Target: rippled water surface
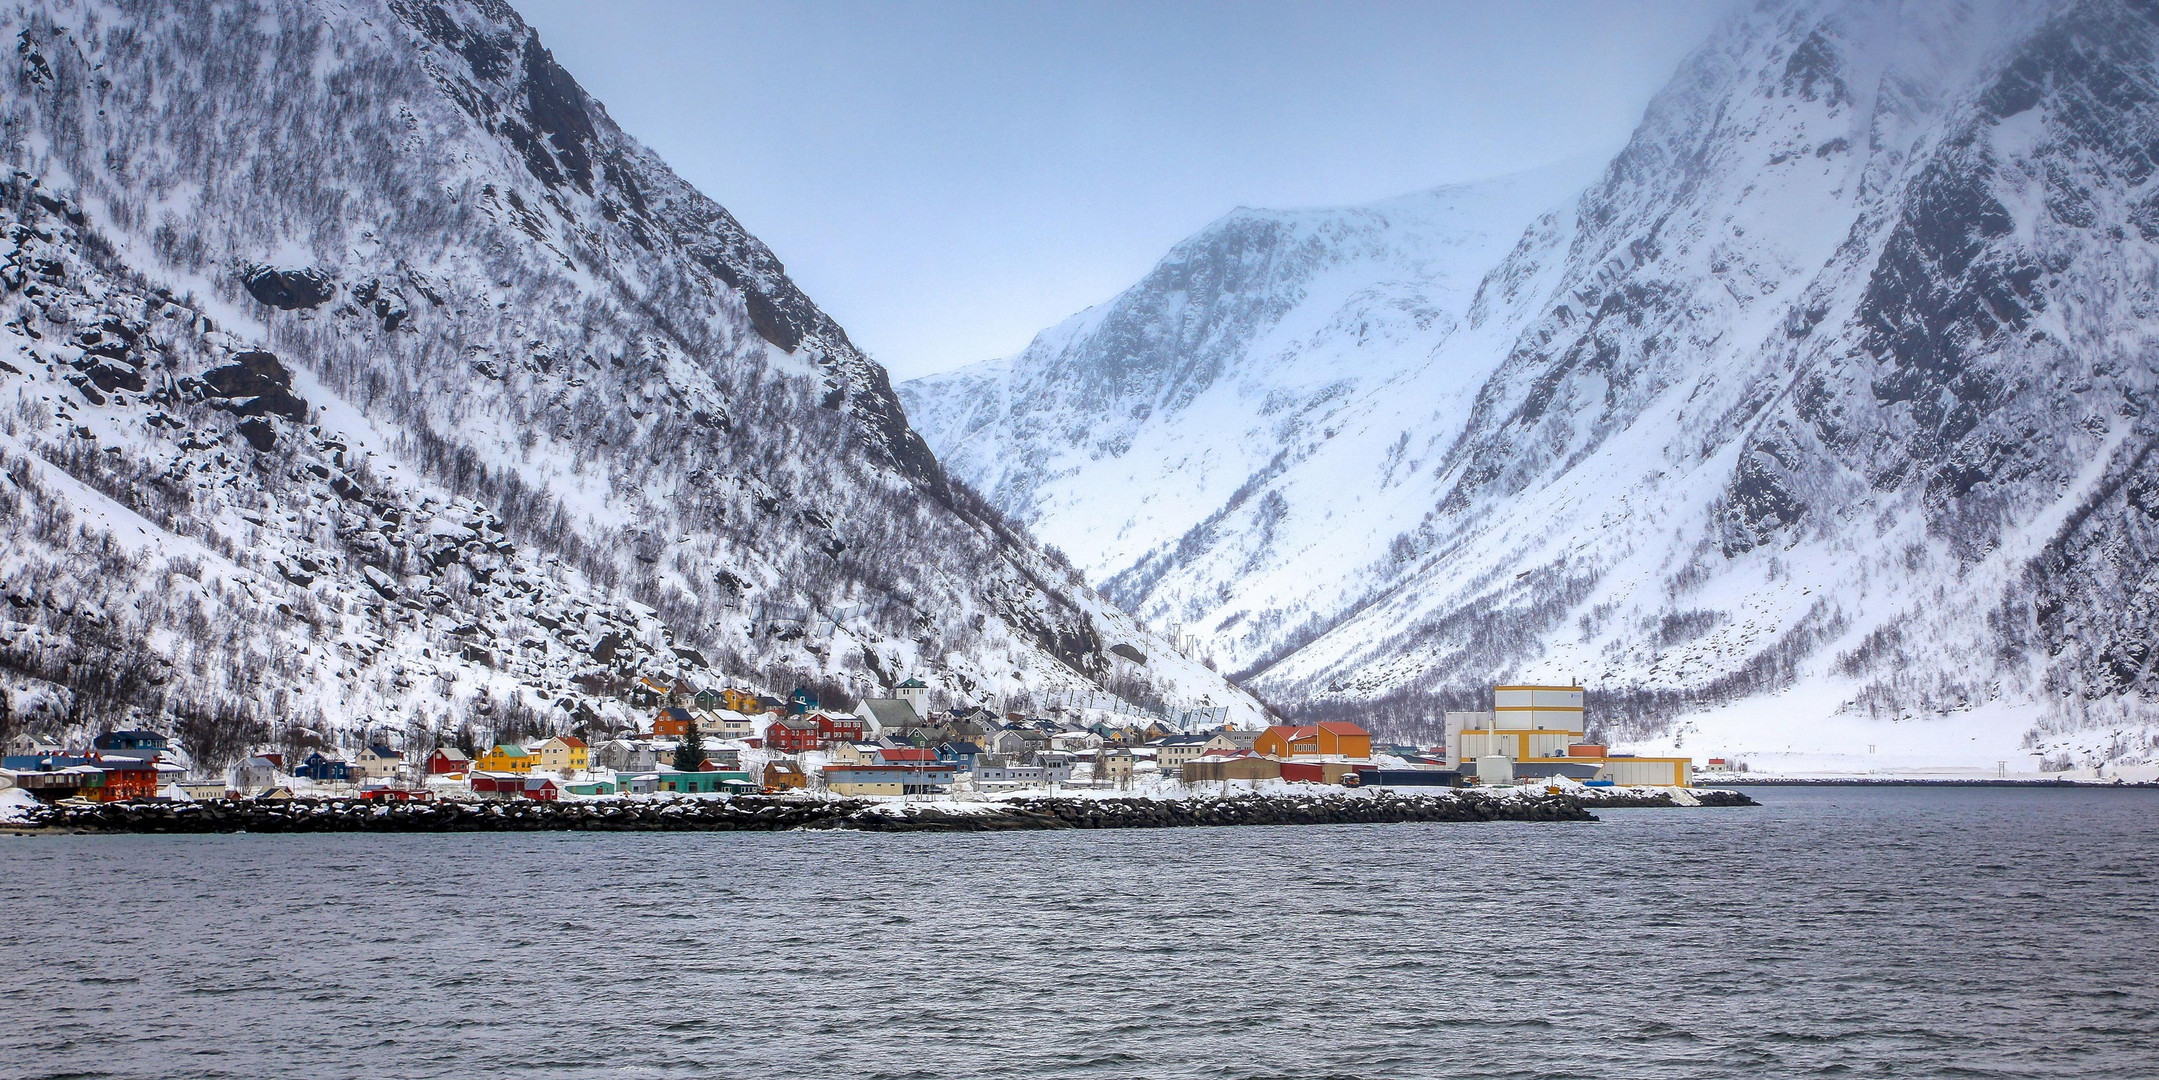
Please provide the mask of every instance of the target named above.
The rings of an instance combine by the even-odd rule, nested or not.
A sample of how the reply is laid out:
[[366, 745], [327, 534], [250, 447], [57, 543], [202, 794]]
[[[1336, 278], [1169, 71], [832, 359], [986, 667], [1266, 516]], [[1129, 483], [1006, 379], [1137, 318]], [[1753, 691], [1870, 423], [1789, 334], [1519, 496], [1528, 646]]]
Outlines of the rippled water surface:
[[557, 834], [432, 836], [0, 837], [0, 912], [9, 940], [0, 981], [0, 1076], [1407, 1077], [2159, 1076], [2159, 791], [1762, 787], [1760, 809], [1606, 812], [1600, 824], [1386, 825], [942, 836]]

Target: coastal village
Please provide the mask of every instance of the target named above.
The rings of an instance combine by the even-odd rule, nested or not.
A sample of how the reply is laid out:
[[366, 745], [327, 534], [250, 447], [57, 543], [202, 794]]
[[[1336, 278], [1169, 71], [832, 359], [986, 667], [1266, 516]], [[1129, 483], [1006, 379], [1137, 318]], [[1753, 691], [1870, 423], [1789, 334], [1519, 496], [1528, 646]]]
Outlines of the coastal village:
[[619, 727], [476, 746], [314, 748], [303, 755], [262, 748], [208, 776], [169, 735], [147, 730], [108, 730], [75, 747], [18, 735], [0, 759], [0, 784], [42, 802], [326, 798], [390, 801], [671, 799], [786, 794], [866, 799], [992, 798], [1010, 794], [1075, 794], [1097, 790], [1137, 796], [1300, 790], [1286, 785], [1394, 789], [1564, 785], [1689, 788], [1694, 780], [1691, 760], [1623, 755], [1586, 740], [1584, 690], [1569, 686], [1499, 686], [1490, 711], [1447, 713], [1442, 746], [1378, 745], [1369, 731], [1353, 722], [1180, 730], [1164, 723], [1058, 720], [968, 706], [932, 709], [926, 684], [911, 678], [849, 711], [824, 706], [814, 691], [799, 687], [784, 699], [741, 687], [698, 687], [680, 679], [638, 678], [625, 693]]

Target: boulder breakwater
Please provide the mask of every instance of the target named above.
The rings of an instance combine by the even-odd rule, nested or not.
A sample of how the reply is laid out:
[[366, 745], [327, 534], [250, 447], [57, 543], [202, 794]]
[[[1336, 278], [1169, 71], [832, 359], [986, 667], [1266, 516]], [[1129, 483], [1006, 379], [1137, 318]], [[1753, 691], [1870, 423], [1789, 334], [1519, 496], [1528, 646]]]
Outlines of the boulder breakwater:
[[[90, 832], [163, 833], [438, 832], [577, 830], [602, 831], [781, 831], [801, 829], [843, 829], [871, 832], [971, 832], [1416, 822], [1595, 821], [1587, 800], [1572, 795], [1468, 792], [1404, 795], [1381, 792], [1303, 796], [1253, 795], [1206, 798], [1035, 798], [986, 803], [902, 803], [779, 796], [639, 801], [546, 802], [528, 801], [374, 803], [361, 800], [216, 800], [190, 803], [146, 802], [53, 805], [32, 811], [19, 827]], [[1668, 796], [1612, 795], [1593, 800], [1598, 807], [1677, 806]], [[1753, 805], [1745, 795], [1723, 792], [1729, 799], [1703, 805]]]

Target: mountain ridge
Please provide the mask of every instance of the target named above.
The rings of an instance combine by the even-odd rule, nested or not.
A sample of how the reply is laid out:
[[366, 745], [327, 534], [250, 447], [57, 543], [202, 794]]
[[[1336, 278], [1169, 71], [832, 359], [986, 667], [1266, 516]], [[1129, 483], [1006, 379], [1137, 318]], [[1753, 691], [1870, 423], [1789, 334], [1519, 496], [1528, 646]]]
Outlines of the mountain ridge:
[[[278, 733], [425, 742], [465, 726], [503, 734], [617, 718], [611, 689], [639, 670], [782, 687], [800, 680], [852, 697], [919, 674], [939, 698], [1041, 708], [1081, 699], [1259, 714], [1250, 697], [1158, 642], [943, 470], [910, 426], [887, 378], [791, 280], [770, 250], [613, 124], [506, 4], [298, 3], [20, 5], [0, 16], [18, 47], [0, 110], [7, 240], [0, 298], [0, 456], [6, 457], [8, 557], [0, 565], [0, 721], [11, 729], [135, 721], [195, 726], [191, 747]], [[117, 651], [142, 678], [113, 684], [89, 658]]]
[[[1242, 363], [1373, 372], [1389, 392], [1319, 416], [1335, 462], [1291, 431], [1250, 451], [1249, 486], [1221, 492], [1172, 469], [1159, 485], [1129, 484], [1131, 498], [1188, 497], [1197, 523], [1179, 536], [1076, 557], [1117, 601], [1157, 625], [1189, 628], [1262, 693], [1314, 715], [1368, 716], [1423, 734], [1439, 708], [1472, 706], [1492, 680], [1581, 678], [1604, 704], [1602, 735], [1643, 748], [1740, 752], [1849, 768], [1876, 744], [1910, 762], [2137, 760], [2151, 753], [2149, 627], [2136, 616], [2150, 581], [2149, 536], [2128, 492], [2143, 452], [2152, 232], [2141, 227], [2154, 68], [2150, 10], [2109, 0], [1884, 9], [1867, 4], [1772, 2], [1734, 15], [1653, 100], [1630, 141], [1566, 212], [1539, 216], [1504, 255], [1476, 271], [1481, 295], [1446, 332], [1422, 328], [1339, 355], [1312, 347], [1285, 361], [1254, 346]], [[972, 453], [934, 416], [924, 431], [955, 469], [1053, 543], [1078, 528], [1113, 537], [1123, 525], [1060, 522], [1055, 463], [1077, 459], [1024, 423], [986, 411], [971, 417]], [[1146, 448], [1204, 446], [1220, 436], [1205, 424], [1157, 425]], [[1402, 377], [1435, 354], [1472, 373], [1441, 391]], [[930, 417], [929, 383], [901, 386], [911, 410]], [[2047, 537], [2056, 527], [2107, 537], [2099, 548]], [[1013, 360], [1012, 397], [1031, 377], [1032, 350]], [[1040, 475], [989, 476], [980, 459]], [[1145, 281], [1117, 302], [1149, 303]]]

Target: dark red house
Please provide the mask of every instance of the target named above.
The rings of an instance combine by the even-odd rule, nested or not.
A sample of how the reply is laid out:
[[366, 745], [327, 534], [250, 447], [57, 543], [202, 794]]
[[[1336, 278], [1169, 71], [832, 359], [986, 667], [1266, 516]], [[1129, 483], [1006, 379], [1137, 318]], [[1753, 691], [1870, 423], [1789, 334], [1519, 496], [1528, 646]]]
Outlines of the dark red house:
[[784, 717], [772, 723], [765, 734], [766, 743], [773, 749], [788, 753], [827, 749], [836, 743], [865, 741], [867, 737], [867, 722], [859, 717], [814, 711], [798, 717]]
[[471, 759], [460, 749], [453, 747], [437, 747], [426, 760], [426, 772], [430, 775], [437, 775], [469, 772], [473, 765]]
[[815, 749], [821, 749], [826, 745], [822, 730], [814, 720], [808, 717], [786, 717], [774, 721], [767, 729], [765, 740], [769, 748], [784, 753], [798, 753]]
[[501, 797], [513, 797], [522, 795], [526, 778], [523, 774], [505, 773], [491, 773], [475, 771], [470, 774], [470, 786], [474, 794]]

